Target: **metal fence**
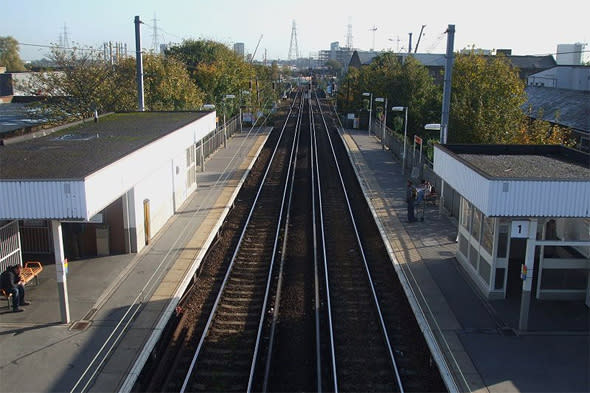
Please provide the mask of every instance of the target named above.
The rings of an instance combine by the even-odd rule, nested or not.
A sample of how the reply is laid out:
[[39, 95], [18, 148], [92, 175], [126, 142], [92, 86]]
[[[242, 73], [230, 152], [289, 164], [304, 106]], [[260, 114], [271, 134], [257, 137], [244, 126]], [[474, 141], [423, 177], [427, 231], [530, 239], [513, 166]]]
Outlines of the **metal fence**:
[[17, 264], [22, 265], [22, 257], [20, 243], [20, 237], [18, 223], [17, 221], [12, 221], [0, 227], [0, 270], [1, 272], [5, 271], [8, 266], [17, 265]]
[[[443, 185], [442, 179], [434, 173], [433, 164], [429, 159], [426, 153], [426, 146], [423, 146], [422, 154], [420, 154], [419, 146], [414, 149], [414, 141], [412, 133], [408, 132], [406, 143], [406, 156], [404, 172], [407, 177], [417, 181], [423, 179], [429, 181], [435, 188], [440, 195]], [[374, 119], [371, 129], [371, 134], [375, 134], [394, 156], [399, 159], [400, 163], [404, 162], [403, 158], [404, 146], [403, 140], [404, 138], [403, 134], [395, 131], [386, 126], [378, 119]], [[450, 187], [446, 182], [444, 185], [444, 197], [441, 201], [445, 210], [452, 216], [459, 217], [460, 194]]]
[[221, 124], [213, 131], [207, 135], [196, 144], [196, 165], [201, 167], [202, 172], [204, 169], [204, 162], [208, 157], [222, 146], [224, 146], [227, 140], [236, 133], [241, 131], [241, 126], [239, 116], [236, 116], [226, 121], [225, 125]]

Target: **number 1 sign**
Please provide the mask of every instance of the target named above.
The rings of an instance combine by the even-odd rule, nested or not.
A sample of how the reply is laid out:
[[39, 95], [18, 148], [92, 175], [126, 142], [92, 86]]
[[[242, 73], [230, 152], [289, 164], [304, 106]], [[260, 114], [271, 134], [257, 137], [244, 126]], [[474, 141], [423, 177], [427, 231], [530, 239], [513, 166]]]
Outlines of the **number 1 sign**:
[[527, 220], [514, 220], [516, 221], [512, 221], [511, 230], [511, 237], [514, 238], [528, 238], [529, 232], [529, 221]]

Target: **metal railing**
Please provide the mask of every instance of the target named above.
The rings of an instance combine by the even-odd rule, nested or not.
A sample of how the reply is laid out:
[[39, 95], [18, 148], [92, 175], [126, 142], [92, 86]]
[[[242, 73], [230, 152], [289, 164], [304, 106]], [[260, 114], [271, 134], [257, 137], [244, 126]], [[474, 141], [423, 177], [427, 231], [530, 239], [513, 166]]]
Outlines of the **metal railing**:
[[212, 154], [225, 144], [227, 140], [236, 133], [240, 132], [240, 127], [239, 116], [235, 116], [235, 117], [228, 119], [225, 124], [219, 124], [218, 127], [203, 138], [196, 144], [196, 165], [201, 167], [201, 171], [204, 170], [204, 161]]
[[0, 228], [0, 270], [1, 272], [5, 271], [8, 266], [17, 265], [22, 265], [22, 257], [20, 245], [20, 237], [18, 223], [16, 220], [8, 223]]
[[[411, 178], [415, 180], [426, 180], [430, 182], [440, 194], [442, 187], [442, 179], [433, 171], [433, 163], [428, 157], [425, 150], [425, 145], [421, 155], [418, 146], [414, 151], [413, 134], [408, 131], [406, 143], [406, 156], [404, 172]], [[383, 133], [383, 123], [378, 119], [374, 119], [371, 129], [371, 134], [375, 135], [403, 165], [403, 153], [404, 147], [403, 138], [403, 134], [395, 131], [386, 126]], [[458, 217], [459, 215], [460, 194], [451, 187], [445, 182], [444, 189], [444, 199], [440, 200], [444, 208], [451, 216]]]

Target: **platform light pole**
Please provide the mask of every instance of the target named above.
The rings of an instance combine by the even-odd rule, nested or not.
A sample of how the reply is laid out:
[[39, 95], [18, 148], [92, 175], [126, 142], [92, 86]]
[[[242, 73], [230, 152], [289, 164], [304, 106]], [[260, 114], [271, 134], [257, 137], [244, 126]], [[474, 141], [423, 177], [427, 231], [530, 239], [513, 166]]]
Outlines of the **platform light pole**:
[[390, 109], [394, 112], [405, 112], [404, 127], [403, 147], [402, 160], [402, 174], [405, 174], [406, 155], [407, 133], [408, 111], [408, 107], [400, 106], [395, 106]]
[[370, 136], [371, 130], [372, 111], [373, 94], [368, 92], [365, 92], [361, 94], [366, 97], [370, 97], [369, 100], [370, 100], [369, 111], [369, 118], [368, 129], [368, 133]]
[[383, 108], [384, 112], [384, 116], [382, 126], [382, 136], [381, 141], [382, 145], [382, 149], [385, 149], [384, 136], [385, 138], [385, 131], [387, 115], [387, 97], [383, 98], [384, 97], [382, 97], [375, 98], [376, 103], [377, 102], [384, 102], [384, 106]]

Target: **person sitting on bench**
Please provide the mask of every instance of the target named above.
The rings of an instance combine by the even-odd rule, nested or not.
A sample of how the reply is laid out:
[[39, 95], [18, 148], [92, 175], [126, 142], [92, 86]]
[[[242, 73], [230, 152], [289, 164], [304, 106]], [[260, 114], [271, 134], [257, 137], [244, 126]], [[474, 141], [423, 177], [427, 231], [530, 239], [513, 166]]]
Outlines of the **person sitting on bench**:
[[8, 294], [12, 294], [12, 298], [13, 312], [21, 312], [25, 310], [19, 307], [21, 306], [31, 304], [25, 301], [25, 297], [24, 282], [21, 277], [21, 265], [15, 265], [13, 266], [9, 266], [0, 276], [0, 287]]

